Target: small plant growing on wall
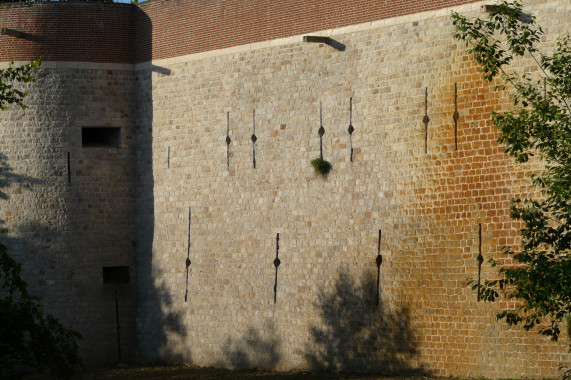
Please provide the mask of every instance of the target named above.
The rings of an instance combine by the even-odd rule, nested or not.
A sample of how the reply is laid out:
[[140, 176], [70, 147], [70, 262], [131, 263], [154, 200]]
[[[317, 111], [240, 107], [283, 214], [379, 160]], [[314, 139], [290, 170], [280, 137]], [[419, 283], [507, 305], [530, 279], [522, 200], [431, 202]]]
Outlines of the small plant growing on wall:
[[320, 138], [320, 157], [315, 159], [311, 161], [311, 164], [314, 168], [316, 172], [321, 173], [324, 177], [331, 171], [332, 165], [327, 161], [323, 159], [323, 135], [325, 134], [325, 130], [323, 126], [322, 119], [322, 106], [320, 102], [320, 127], [318, 131], [318, 134]]
[[331, 170], [332, 169], [332, 165], [327, 161], [320, 157], [311, 161], [311, 165], [312, 165], [316, 172], [320, 173], [324, 176], [328, 174]]

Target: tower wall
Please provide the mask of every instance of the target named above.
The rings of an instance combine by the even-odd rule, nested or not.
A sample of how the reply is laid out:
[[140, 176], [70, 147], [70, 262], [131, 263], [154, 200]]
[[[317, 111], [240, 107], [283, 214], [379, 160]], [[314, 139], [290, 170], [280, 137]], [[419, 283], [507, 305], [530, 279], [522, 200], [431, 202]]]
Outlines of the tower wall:
[[[22, 275], [28, 283], [32, 294], [40, 296], [46, 312], [59, 318], [66, 327], [79, 331], [83, 336], [80, 346], [83, 359], [87, 364], [110, 363], [118, 360], [117, 328], [115, 296], [117, 290], [122, 357], [131, 358], [135, 344], [134, 324], [135, 316], [135, 179], [134, 83], [132, 61], [131, 29], [132, 7], [82, 3], [74, 4], [41, 3], [26, 5], [7, 5], [0, 7], [1, 26], [21, 34], [0, 36], [1, 56], [2, 61], [23, 61], [43, 57], [43, 62], [36, 76], [36, 82], [22, 87], [30, 93], [23, 102], [29, 107], [24, 111], [13, 105], [0, 114], [1, 162], [0, 191], [4, 196], [0, 204], [1, 240], [8, 248], [9, 254], [22, 264]], [[115, 128], [115, 141], [111, 145], [83, 142], [82, 135], [92, 128]], [[127, 266], [131, 283], [115, 285], [103, 283], [103, 267]]]

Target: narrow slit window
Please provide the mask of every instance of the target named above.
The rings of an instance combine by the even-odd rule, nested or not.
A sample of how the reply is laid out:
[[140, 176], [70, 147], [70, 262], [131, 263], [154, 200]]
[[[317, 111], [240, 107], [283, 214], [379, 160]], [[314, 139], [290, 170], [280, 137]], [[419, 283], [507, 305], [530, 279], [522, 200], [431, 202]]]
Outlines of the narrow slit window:
[[102, 147], [121, 148], [121, 128], [117, 127], [86, 127], [82, 129], [82, 147]]
[[102, 267], [103, 275], [103, 284], [128, 284], [130, 281], [129, 266], [112, 266], [108, 267]]

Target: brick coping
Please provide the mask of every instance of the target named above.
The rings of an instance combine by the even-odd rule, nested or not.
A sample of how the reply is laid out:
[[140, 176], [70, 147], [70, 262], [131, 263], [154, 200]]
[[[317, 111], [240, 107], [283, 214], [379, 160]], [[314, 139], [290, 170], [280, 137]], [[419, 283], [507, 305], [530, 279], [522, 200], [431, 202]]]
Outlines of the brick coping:
[[[134, 71], [151, 69], [155, 66], [171, 66], [182, 63], [233, 54], [291, 44], [303, 42], [303, 34], [288, 37], [225, 48], [168, 58], [149, 61], [133, 64], [103, 63], [75, 61], [44, 61], [40, 67], [50, 69], [77, 69], [100, 70], [111, 70]], [[329, 37], [366, 31], [388, 26], [432, 18], [447, 16], [454, 10], [460, 13], [478, 11], [482, 5], [490, 1], [479, 1], [479, 2], [444, 8], [437, 10], [422, 12], [348, 26], [312, 32], [312, 34]], [[0, 62], [0, 69], [8, 68], [9, 62]], [[15, 61], [14, 65], [20, 65], [29, 61]]]

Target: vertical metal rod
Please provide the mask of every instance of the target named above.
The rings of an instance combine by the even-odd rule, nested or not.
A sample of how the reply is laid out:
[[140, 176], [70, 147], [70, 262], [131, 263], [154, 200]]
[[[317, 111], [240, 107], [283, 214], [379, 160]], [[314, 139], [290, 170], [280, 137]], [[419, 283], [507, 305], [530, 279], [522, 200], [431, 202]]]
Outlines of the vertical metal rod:
[[116, 288], [115, 291], [115, 298], [116, 318], [117, 339], [118, 347], [118, 352], [119, 362], [123, 361], [122, 360], [121, 348], [120, 335], [119, 313], [118, 302], [118, 292]]
[[253, 147], [253, 167], [255, 170], [256, 166], [255, 149], [255, 143], [257, 139], [255, 133], [255, 109], [253, 109], [253, 133], [252, 137]]
[[187, 256], [189, 259], [190, 251], [190, 246], [191, 228], [191, 207], [189, 207], [188, 230], [187, 248]]
[[[350, 154], [350, 162], [353, 162], [353, 148], [351, 145]], [[350, 136], [351, 144], [352, 146], [352, 140]]]
[[188, 292], [189, 272], [189, 268], [191, 264], [190, 257], [190, 247], [191, 225], [191, 209], [189, 206], [188, 226], [188, 230], [187, 251], [187, 257], [185, 262], [186, 268], [186, 286], [185, 296], [184, 298], [186, 303], [187, 301]]
[[70, 156], [70, 152], [67, 152], [67, 169], [68, 179], [68, 183], [71, 187], [71, 169]]
[[477, 296], [477, 300], [479, 303], [481, 296], [480, 284], [481, 282], [481, 266], [484, 260], [482, 254], [482, 240], [481, 223], [479, 223], [479, 253], [477, 258], [478, 264], [478, 281]]
[[279, 258], [279, 233], [277, 233], [276, 240], [276, 257], [273, 263], [274, 263], [275, 269], [275, 273], [274, 294], [274, 304], [276, 304], [277, 300], [277, 286], [278, 272], [278, 268], [281, 262]]
[[350, 162], [353, 162], [353, 153], [352, 138], [352, 134], [354, 130], [353, 126], [352, 125], [352, 98], [350, 98], [350, 123], [348, 131], [349, 131], [350, 139]]
[[167, 168], [170, 168], [170, 146], [168, 147], [167, 162]]
[[[324, 129], [323, 128], [322, 117], [322, 102], [320, 102], [320, 130]], [[320, 158], [323, 159], [322, 138], [323, 135], [320, 132]]]
[[454, 102], [455, 110], [453, 116], [453, 118], [455, 126], [455, 150], [458, 150], [457, 130], [457, 124], [459, 117], [459, 115], [457, 107], [457, 84], [455, 81], [454, 88], [455, 93], [454, 98]]
[[278, 269], [276, 266], [275, 271], [275, 276], [274, 293], [274, 304], [278, 303], [277, 302], [277, 281]]
[[427, 144], [428, 136], [427, 138], [428, 132], [427, 134], [428, 125], [430, 118], [428, 117], [427, 110], [427, 106], [428, 90], [426, 86], [425, 91], [425, 114], [423, 118], [423, 122], [425, 126], [425, 155], [427, 152]]
[[226, 138], [227, 148], [227, 170], [229, 170], [229, 146], [231, 142], [231, 140], [229, 136], [229, 112], [227, 112], [227, 134]]
[[424, 117], [425, 123], [424, 121], [425, 127], [425, 153], [427, 153], [427, 131], [428, 123], [427, 118], [428, 120], [427, 109], [427, 86], [425, 89], [425, 119]]
[[379, 290], [380, 288], [380, 269], [382, 262], [382, 257], [380, 253], [380, 252], [382, 233], [381, 229], [379, 229], [378, 244], [378, 254], [376, 258], [376, 263], [378, 270], [377, 282], [376, 295], [376, 305], [378, 306], [380, 302]]
[[350, 125], [352, 125], [352, 96], [350, 99]]

